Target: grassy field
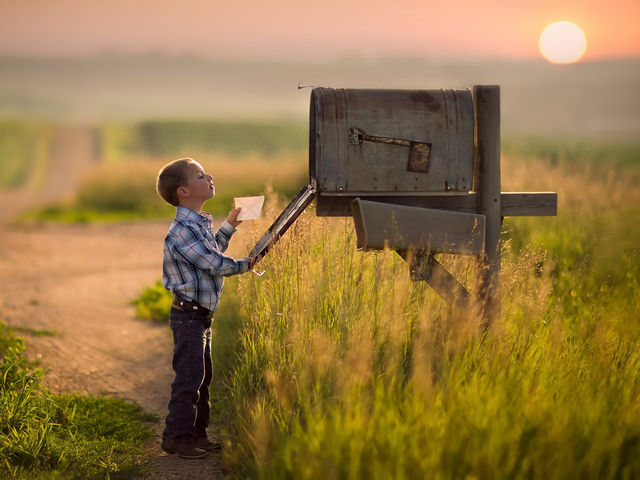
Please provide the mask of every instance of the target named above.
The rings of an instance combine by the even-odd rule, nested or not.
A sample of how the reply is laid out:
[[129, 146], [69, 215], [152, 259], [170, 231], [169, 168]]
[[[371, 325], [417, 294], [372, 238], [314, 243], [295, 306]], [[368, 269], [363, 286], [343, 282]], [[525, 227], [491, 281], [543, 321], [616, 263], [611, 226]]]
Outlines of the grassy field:
[[[315, 218], [310, 207], [258, 267], [268, 272], [263, 276], [248, 275], [230, 279], [216, 323], [218, 331], [213, 350], [218, 373], [214, 416], [226, 434], [225, 461], [237, 475], [259, 478], [525, 478], [529, 479], [604, 478], [635, 478], [640, 476], [640, 314], [640, 151], [635, 147], [513, 140], [505, 142], [502, 179], [504, 191], [553, 190], [559, 192], [558, 218], [506, 218], [503, 230], [502, 315], [484, 335], [481, 330], [479, 308], [460, 311], [450, 308], [426, 285], [410, 282], [406, 265], [394, 252], [357, 253], [351, 220]], [[440, 255], [441, 261], [474, 291], [477, 268], [472, 258]], [[245, 239], [248, 248], [270, 223], [268, 218]], [[156, 285], [157, 298], [164, 298], [161, 288]], [[271, 217], [279, 212], [272, 200]]]
[[[169, 160], [183, 156], [219, 156], [225, 158], [258, 158], [262, 161], [273, 162], [306, 150], [308, 133], [306, 125], [297, 123], [208, 121], [166, 120], [152, 120], [136, 123], [107, 123], [96, 126], [86, 125], [85, 129], [91, 129], [95, 144], [92, 151], [87, 153], [86, 162], [104, 165], [118, 165], [137, 164], [140, 160], [161, 159]], [[56, 159], [54, 146], [57, 134], [67, 126], [51, 122], [0, 119], [0, 188], [27, 188], [36, 190], [42, 187], [53, 169], [65, 164], [64, 159]]]
[[[355, 251], [355, 234], [350, 219], [316, 219], [311, 206], [258, 267], [268, 272], [263, 276], [247, 275], [229, 279], [215, 323], [216, 333], [212, 350], [218, 375], [213, 386], [213, 417], [225, 440], [225, 465], [238, 476], [263, 478], [634, 478], [640, 476], [640, 236], [640, 147], [633, 143], [506, 138], [503, 142], [503, 191], [557, 190], [558, 218], [506, 218], [503, 230], [502, 315], [485, 334], [480, 329], [480, 309], [452, 310], [425, 285], [409, 281], [406, 264], [394, 252], [362, 253]], [[174, 157], [153, 155], [140, 148], [140, 130], [111, 127], [108, 155], [84, 178], [70, 202], [26, 215], [26, 220], [99, 221], [171, 216], [174, 210], [164, 206], [152, 187], [159, 167]], [[306, 154], [285, 149], [265, 157], [262, 153], [238, 155], [184, 147], [183, 154], [195, 156], [214, 176], [218, 195], [206, 208], [218, 217], [227, 214], [234, 196], [267, 193], [266, 217], [240, 239], [249, 249], [306, 179]], [[168, 293], [158, 284], [147, 287], [137, 302], [138, 316], [166, 321]], [[474, 292], [477, 270], [473, 258], [440, 255], [441, 261]], [[37, 451], [27, 463], [15, 454], [6, 468], [35, 473], [56, 462]], [[46, 412], [47, 401], [40, 401], [28, 412]], [[7, 392], [28, 391], [13, 385]], [[15, 398], [6, 404], [11, 408], [21, 400]], [[6, 448], [18, 446], [17, 436]]]
[[[65, 196], [63, 200], [25, 213], [19, 221], [100, 222], [172, 217], [174, 210], [162, 202], [155, 191], [155, 181], [158, 171], [163, 165], [176, 158], [190, 156], [198, 159], [213, 176], [217, 186], [217, 198], [206, 206], [214, 216], [223, 216], [233, 207], [233, 196], [255, 195], [264, 193], [265, 189], [272, 189], [286, 196], [294, 195], [300, 186], [307, 183], [305, 150], [307, 138], [306, 127], [297, 124], [166, 121], [149, 121], [138, 124], [106, 124], [99, 127], [91, 127], [96, 143], [85, 162], [90, 166], [80, 179], [75, 192]], [[4, 121], [0, 127], [0, 188], [26, 188], [36, 190], [43, 185], [51, 170], [65, 164], [64, 159], [55, 158], [54, 144], [58, 130], [55, 125], [34, 125], [23, 122]]]
[[[19, 220], [24, 222], [41, 221], [52, 221], [78, 223], [89, 222], [100, 222], [162, 218], [171, 218], [175, 213], [175, 208], [167, 204], [160, 198], [155, 189], [157, 173], [172, 158], [138, 158], [127, 162], [100, 164], [88, 172], [81, 180], [74, 195], [65, 201], [24, 213]], [[204, 209], [216, 217], [225, 216], [233, 206], [233, 198], [240, 196], [260, 195], [268, 191], [274, 191], [291, 198], [300, 187], [308, 182], [306, 160], [302, 154], [281, 155], [274, 169], [275, 163], [263, 160], [258, 157], [235, 157], [212, 154], [203, 154], [194, 156], [214, 178], [216, 186], [216, 197], [205, 204]]]
[[53, 134], [53, 125], [35, 122], [0, 120], [0, 188], [14, 188], [18, 187], [37, 188], [43, 185], [49, 167], [51, 143]]
[[0, 321], [0, 478], [25, 479], [58, 479], [133, 478], [141, 474], [148, 454], [145, 450], [144, 443], [152, 434], [148, 422], [155, 420], [141, 411], [140, 407], [120, 400], [73, 395], [53, 395], [40, 384], [43, 372], [27, 362], [23, 356], [24, 344], [22, 339]]

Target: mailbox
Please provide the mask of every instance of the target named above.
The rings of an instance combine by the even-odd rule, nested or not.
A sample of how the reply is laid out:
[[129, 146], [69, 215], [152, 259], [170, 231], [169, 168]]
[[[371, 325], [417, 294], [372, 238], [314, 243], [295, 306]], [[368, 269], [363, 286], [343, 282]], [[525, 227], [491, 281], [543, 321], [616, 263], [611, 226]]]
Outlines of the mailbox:
[[504, 215], [556, 215], [557, 197], [556, 192], [500, 192], [500, 94], [498, 86], [475, 86], [472, 90], [381, 90], [314, 88], [311, 93], [309, 127], [309, 181], [258, 242], [249, 256], [260, 259], [315, 198], [317, 216], [353, 216], [358, 250], [393, 248], [410, 263], [412, 278], [427, 281], [444, 299], [467, 302], [471, 295], [433, 257], [434, 252], [477, 255], [485, 264], [481, 291], [487, 318], [495, 317], [497, 309], [493, 306], [500, 263], [500, 232]]
[[373, 90], [317, 88], [312, 91], [310, 105], [309, 160], [310, 183], [315, 186], [319, 196], [339, 196], [346, 193], [359, 194], [412, 194], [418, 192], [466, 192], [472, 189], [473, 173], [473, 102], [470, 90]]

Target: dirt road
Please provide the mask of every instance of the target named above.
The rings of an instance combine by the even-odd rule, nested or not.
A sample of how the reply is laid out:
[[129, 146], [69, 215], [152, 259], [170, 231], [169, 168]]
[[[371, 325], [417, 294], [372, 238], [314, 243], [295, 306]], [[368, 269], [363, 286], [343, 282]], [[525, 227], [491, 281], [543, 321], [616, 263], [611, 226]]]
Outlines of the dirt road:
[[1, 319], [8, 325], [36, 331], [50, 331], [54, 336], [39, 336], [27, 331], [21, 334], [25, 339], [28, 357], [39, 360], [48, 370], [45, 379], [46, 385], [56, 392], [76, 392], [97, 395], [111, 395], [136, 401], [147, 411], [159, 415], [160, 421], [153, 427], [158, 435], [154, 442], [154, 458], [151, 465], [150, 479], [220, 479], [220, 469], [216, 457], [195, 461], [183, 460], [161, 453], [159, 439], [168, 401], [172, 377], [171, 362], [171, 338], [168, 326], [135, 319], [130, 301], [137, 296], [143, 286], [160, 278], [162, 244], [168, 221], [129, 224], [82, 226], [56, 226], [0, 227], [0, 286]]
[[[0, 227], [0, 272], [2, 319], [8, 325], [35, 331], [22, 333], [26, 343], [28, 357], [39, 360], [48, 370], [45, 379], [46, 385], [56, 392], [76, 392], [97, 395], [111, 395], [136, 401], [147, 411], [158, 415], [160, 420], [154, 428], [158, 436], [154, 442], [154, 457], [148, 479], [212, 479], [220, 477], [220, 469], [215, 455], [206, 460], [188, 461], [163, 454], [159, 447], [159, 438], [166, 409], [172, 377], [170, 332], [167, 326], [135, 319], [130, 301], [138, 295], [142, 287], [161, 276], [160, 252], [168, 221], [104, 226], [62, 226]], [[36, 331], [53, 332], [53, 336], [37, 336]]]
[[[27, 190], [0, 191], [0, 321], [22, 329], [29, 358], [39, 360], [46, 370], [45, 383], [53, 392], [74, 392], [95, 395], [108, 395], [135, 401], [148, 412], [158, 415], [159, 421], [153, 427], [157, 435], [151, 447], [153, 454], [147, 479], [214, 479], [222, 477], [218, 458], [214, 454], [203, 460], [188, 461], [163, 453], [160, 448], [160, 438], [170, 393], [172, 344], [169, 326], [135, 319], [131, 300], [138, 296], [142, 288], [160, 278], [162, 244], [170, 221], [143, 222], [112, 225], [12, 225], [11, 221], [26, 209], [58, 200], [73, 192], [79, 179], [97, 160], [95, 131], [87, 127], [60, 127], [55, 130], [48, 180], [39, 191]], [[54, 335], [37, 335], [47, 331]]]

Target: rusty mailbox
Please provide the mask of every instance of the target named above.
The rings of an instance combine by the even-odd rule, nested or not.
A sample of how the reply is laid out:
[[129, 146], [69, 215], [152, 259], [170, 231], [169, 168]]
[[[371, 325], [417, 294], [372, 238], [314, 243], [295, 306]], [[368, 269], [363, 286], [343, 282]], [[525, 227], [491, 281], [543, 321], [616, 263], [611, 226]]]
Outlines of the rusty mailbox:
[[497, 288], [497, 274], [500, 264], [499, 240], [503, 217], [510, 215], [555, 215], [557, 199], [554, 192], [506, 193], [500, 191], [500, 102], [498, 86], [476, 86], [471, 90], [382, 90], [315, 88], [311, 92], [309, 130], [309, 182], [260, 240], [250, 255], [260, 259], [312, 200], [317, 199], [316, 212], [317, 216], [353, 216], [358, 250], [393, 248], [410, 262], [412, 278], [428, 281], [447, 301], [466, 302], [470, 294], [432, 256], [437, 252], [478, 255], [488, 267], [485, 272], [484, 294], [487, 305], [491, 303], [489, 292]]

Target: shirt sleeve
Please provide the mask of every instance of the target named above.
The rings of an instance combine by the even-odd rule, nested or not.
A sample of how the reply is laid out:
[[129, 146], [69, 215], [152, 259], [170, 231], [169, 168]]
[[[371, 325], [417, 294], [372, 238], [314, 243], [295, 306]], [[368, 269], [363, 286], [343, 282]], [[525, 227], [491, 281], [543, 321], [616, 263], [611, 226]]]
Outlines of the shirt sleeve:
[[213, 276], [229, 276], [246, 272], [249, 267], [249, 261], [246, 259], [236, 259], [224, 255], [217, 249], [213, 243], [193, 229], [188, 228], [179, 233], [178, 240], [173, 247], [178, 257]]
[[237, 231], [237, 228], [233, 227], [229, 222], [225, 221], [221, 226], [217, 233], [216, 231], [215, 238], [217, 243], [220, 251], [222, 252], [226, 251], [227, 248], [232, 235]]

